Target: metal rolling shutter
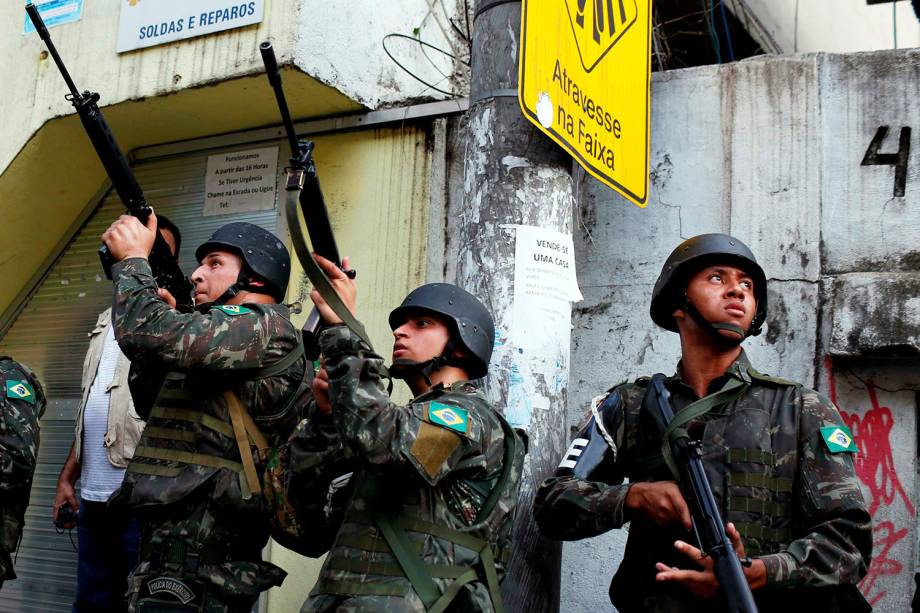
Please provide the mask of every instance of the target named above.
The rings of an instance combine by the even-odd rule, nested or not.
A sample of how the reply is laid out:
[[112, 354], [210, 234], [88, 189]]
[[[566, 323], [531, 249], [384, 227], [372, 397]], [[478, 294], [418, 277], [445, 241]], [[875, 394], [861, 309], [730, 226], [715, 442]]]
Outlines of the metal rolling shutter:
[[[80, 395], [82, 362], [88, 345], [88, 335], [99, 313], [111, 303], [111, 284], [104, 276], [96, 253], [101, 233], [124, 210], [115, 193], [110, 191], [84, 225], [63, 251], [28, 300], [0, 344], [0, 355], [10, 355], [32, 367], [43, 382], [49, 402], [42, 424], [42, 437], [39, 459], [26, 518], [26, 528], [15, 564], [18, 579], [6, 583], [0, 591], [0, 612], [70, 612], [76, 588], [76, 554], [67, 535], [57, 535], [51, 523], [51, 510], [58, 476], [73, 439], [74, 418]], [[139, 162], [134, 171], [149, 201], [178, 225], [182, 233], [180, 264], [188, 274], [195, 268], [194, 251], [218, 227], [231, 221], [249, 221], [274, 232], [277, 224], [277, 200], [275, 210], [207, 217], [202, 216], [207, 156], [218, 152], [247, 149], [256, 145], [246, 144]], [[280, 143], [272, 141], [257, 146], [271, 146]]]

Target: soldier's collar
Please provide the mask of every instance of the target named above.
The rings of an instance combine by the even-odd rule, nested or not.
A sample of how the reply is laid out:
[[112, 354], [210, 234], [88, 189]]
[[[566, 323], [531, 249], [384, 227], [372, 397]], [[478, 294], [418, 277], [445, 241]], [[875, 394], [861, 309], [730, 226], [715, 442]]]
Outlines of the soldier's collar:
[[471, 392], [476, 390], [476, 386], [471, 382], [467, 380], [464, 380], [455, 382], [446, 387], [440, 382], [434, 385], [427, 391], [414, 398], [413, 402], [423, 401], [429, 398], [442, 395], [448, 391], [459, 392]]
[[751, 365], [750, 361], [746, 355], [745, 351], [742, 349], [738, 357], [725, 373], [736, 377], [747, 383], [751, 383], [751, 378], [749, 372]]
[[[719, 382], [723, 382], [726, 376], [732, 376], [747, 383], [751, 383], [751, 377], [749, 371], [751, 364], [743, 348], [736, 359], [722, 375], [713, 380], [713, 383]], [[670, 381], [686, 386], [683, 380], [682, 373], [682, 360], [678, 362], [675, 373], [671, 378]]]

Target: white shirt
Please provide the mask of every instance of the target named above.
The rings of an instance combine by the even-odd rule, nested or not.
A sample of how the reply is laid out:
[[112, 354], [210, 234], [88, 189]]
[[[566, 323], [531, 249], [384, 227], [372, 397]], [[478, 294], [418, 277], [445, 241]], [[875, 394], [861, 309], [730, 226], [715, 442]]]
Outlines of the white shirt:
[[106, 332], [101, 358], [89, 394], [83, 416], [83, 423], [81, 465], [81, 498], [91, 501], [104, 502], [121, 485], [125, 472], [125, 468], [117, 468], [110, 463], [104, 442], [107, 431], [110, 396], [109, 388], [112, 382], [121, 352], [114, 335], [114, 326], [109, 326]]

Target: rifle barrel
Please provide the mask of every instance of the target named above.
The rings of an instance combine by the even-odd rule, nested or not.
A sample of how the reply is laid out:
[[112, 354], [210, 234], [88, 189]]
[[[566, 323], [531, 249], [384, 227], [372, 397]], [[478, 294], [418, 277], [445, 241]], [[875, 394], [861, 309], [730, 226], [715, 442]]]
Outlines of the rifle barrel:
[[63, 78], [72, 95], [78, 99], [80, 96], [79, 91], [70, 76], [51, 39], [43, 20], [36, 6], [31, 2], [26, 5], [26, 11], [41, 40], [45, 43]]
[[292, 158], [298, 155], [300, 148], [298, 142], [294, 125], [290, 115], [282, 85], [281, 74], [271, 43], [265, 40], [259, 47], [262, 56], [268, 79], [273, 90], [276, 98], [285, 128], [291, 149]]
[[[702, 461], [700, 446], [683, 437], [669, 442], [680, 473], [679, 483], [684, 497], [687, 502], [702, 553], [713, 557], [714, 570], [731, 613], [757, 613], [756, 604], [730, 539], [727, 534]], [[653, 417], [663, 437], [668, 425], [675, 417], [670, 401], [670, 393], [663, 384], [664, 376], [656, 373], [650, 382], [656, 405]]]

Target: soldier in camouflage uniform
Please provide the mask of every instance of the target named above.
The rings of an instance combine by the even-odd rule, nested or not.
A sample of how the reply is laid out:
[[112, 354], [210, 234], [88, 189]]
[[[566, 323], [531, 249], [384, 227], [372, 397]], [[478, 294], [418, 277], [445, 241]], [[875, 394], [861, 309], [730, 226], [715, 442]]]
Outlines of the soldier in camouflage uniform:
[[[312, 386], [318, 404], [330, 403], [333, 420], [346, 450], [355, 461], [355, 491], [317, 584], [301, 610], [306, 612], [433, 611], [502, 611], [499, 584], [509, 552], [512, 521], [524, 454], [522, 441], [471, 380], [486, 375], [494, 337], [492, 317], [476, 298], [453, 284], [429, 284], [414, 290], [388, 318], [395, 337], [391, 368], [348, 328], [344, 326], [315, 290], [312, 296], [328, 326], [319, 339], [325, 365]], [[355, 284], [328, 261], [316, 258], [353, 312]], [[387, 381], [391, 376], [404, 379], [416, 397], [406, 406], [395, 405], [388, 397]]]
[[[701, 443], [705, 472], [739, 558], [754, 557], [743, 570], [761, 611], [802, 610], [813, 606], [829, 612], [870, 610], [855, 586], [868, 568], [872, 549], [871, 520], [853, 468], [853, 439], [836, 408], [824, 397], [802, 385], [757, 373], [739, 346], [746, 336], [759, 333], [767, 312], [766, 277], [749, 249], [736, 239], [720, 234], [696, 236], [680, 245], [667, 260], [653, 292], [651, 316], [661, 327], [681, 333], [682, 357], [675, 375], [666, 381], [676, 415], [705, 396], [712, 407], [684, 427]], [[565, 455], [555, 476], [545, 481], [537, 492], [534, 515], [542, 532], [550, 538], [576, 541], [631, 523], [624, 558], [610, 585], [610, 599], [620, 612], [704, 612], [724, 609], [710, 559], [695, 548], [688, 507], [662, 458], [662, 438], [643, 406], [649, 383], [645, 378], [616, 386], [595, 401], [587, 421]]]
[[269, 517], [263, 502], [252, 451], [274, 445], [289, 436], [298, 419], [293, 407], [303, 381], [305, 363], [299, 330], [290, 322], [288, 308], [280, 304], [286, 289], [290, 266], [287, 250], [275, 236], [249, 223], [232, 223], [222, 227], [195, 252], [201, 266], [192, 274], [196, 312], [180, 313], [168, 293], [157, 289], [146, 258], [153, 243], [154, 215], [145, 226], [131, 216], [122, 216], [102, 237], [117, 261], [112, 270], [115, 287], [113, 313], [116, 335], [123, 352], [132, 360], [132, 391], [138, 412], [148, 422], [121, 487], [108, 504], [128, 509], [142, 520], [140, 561], [128, 583], [129, 608], [133, 611], [249, 611], [261, 591], [282, 583], [285, 571], [260, 559], [269, 535]]
[[6, 580], [16, 579], [11, 556], [18, 546], [21, 538], [37, 459], [40, 435], [39, 420], [43, 414], [46, 404], [42, 388], [37, 378], [30, 369], [7, 357], [0, 357], [0, 423], [0, 589]]

